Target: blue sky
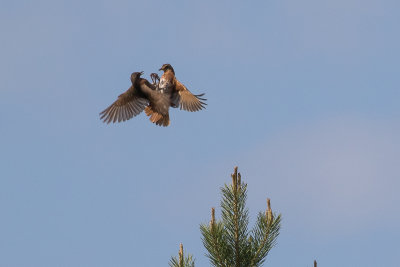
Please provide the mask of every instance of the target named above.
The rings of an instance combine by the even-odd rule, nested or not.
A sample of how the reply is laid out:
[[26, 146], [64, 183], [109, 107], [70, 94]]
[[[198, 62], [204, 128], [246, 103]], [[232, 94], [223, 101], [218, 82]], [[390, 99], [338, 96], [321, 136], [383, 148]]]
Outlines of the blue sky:
[[[200, 238], [199, 224], [209, 221], [211, 207], [219, 207], [219, 188], [230, 181], [230, 173], [237, 164], [249, 189], [248, 206], [252, 217], [266, 208], [266, 198], [271, 197], [273, 210], [283, 214], [283, 224], [278, 243], [268, 256], [265, 266], [310, 266], [315, 258], [321, 266], [398, 266], [400, 211], [398, 190], [400, 186], [400, 77], [398, 73], [400, 58], [398, 1], [349, 0], [327, 1], [308, 0], [302, 1], [285, 0], [281, 1], [74, 1], [2, 1], [0, 11], [0, 170], [0, 266], [167, 266], [170, 256], [177, 254], [180, 241], [196, 258], [197, 266], [209, 266]], [[178, 78], [194, 93], [206, 93], [208, 104], [206, 111], [191, 113], [171, 109], [171, 126], [162, 128], [152, 125], [143, 114], [127, 122], [115, 125], [104, 125], [97, 115], [130, 86], [130, 72], [145, 70], [146, 77], [167, 62], [173, 65]]]

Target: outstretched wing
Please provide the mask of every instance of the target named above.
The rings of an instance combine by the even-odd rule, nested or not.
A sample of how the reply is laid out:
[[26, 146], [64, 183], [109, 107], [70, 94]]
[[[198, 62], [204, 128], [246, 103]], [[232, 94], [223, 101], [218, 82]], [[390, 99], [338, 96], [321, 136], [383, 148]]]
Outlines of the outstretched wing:
[[192, 112], [198, 111], [205, 108], [206, 102], [205, 104], [206, 99], [201, 97], [205, 94], [193, 95], [184, 85], [177, 80], [174, 81], [176, 81], [175, 88], [174, 92], [172, 92], [172, 97], [171, 95], [172, 103], [175, 107], [179, 107], [184, 110]]
[[132, 85], [127, 91], [120, 95], [116, 101], [103, 111], [100, 114], [100, 119], [107, 124], [111, 122], [116, 123], [114, 122], [119, 122], [128, 120], [142, 112], [148, 104], [148, 100], [138, 95], [137, 92]]

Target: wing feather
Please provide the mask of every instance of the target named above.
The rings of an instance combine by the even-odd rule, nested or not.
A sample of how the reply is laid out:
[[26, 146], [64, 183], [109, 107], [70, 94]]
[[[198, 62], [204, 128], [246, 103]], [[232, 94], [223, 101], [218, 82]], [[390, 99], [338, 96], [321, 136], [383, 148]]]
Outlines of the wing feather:
[[114, 123], [128, 120], [142, 112], [148, 104], [148, 100], [140, 96], [132, 85], [127, 91], [120, 95], [116, 101], [107, 108], [100, 113], [100, 119], [104, 122], [108, 124], [112, 122]]
[[205, 103], [206, 99], [201, 97], [205, 94], [193, 95], [182, 83], [177, 80], [174, 81], [176, 81], [175, 86], [175, 91], [172, 96], [172, 101], [175, 106], [179, 106], [180, 108], [181, 109], [192, 112], [198, 111], [204, 109], [207, 104]]

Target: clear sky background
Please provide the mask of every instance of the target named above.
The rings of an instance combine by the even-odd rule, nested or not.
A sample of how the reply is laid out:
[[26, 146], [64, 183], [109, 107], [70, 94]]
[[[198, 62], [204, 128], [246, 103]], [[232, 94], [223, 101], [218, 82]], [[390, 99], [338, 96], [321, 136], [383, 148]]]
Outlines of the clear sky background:
[[[199, 224], [209, 222], [211, 207], [215, 206], [219, 215], [220, 187], [229, 182], [234, 165], [238, 165], [249, 191], [248, 204], [253, 223], [258, 211], [266, 210], [266, 198], [271, 197], [273, 210], [283, 214], [282, 230], [277, 245], [269, 254], [265, 266], [311, 266], [315, 258], [322, 267], [347, 266], [399, 266], [400, 241], [400, 77], [399, 73], [400, 51], [400, 2], [392, 0], [362, 0], [202, 1], [15, 1], [1, 0], [0, 8], [0, 266], [166, 266], [171, 255], [177, 255], [180, 241], [196, 257], [197, 266], [209, 266], [200, 237]], [[163, 63], [172, 63], [179, 79], [194, 93], [207, 93], [207, 110], [195, 113], [171, 109], [171, 125], [165, 129], [151, 124], [144, 113], [122, 124], [105, 125], [97, 115], [130, 86], [130, 73], [145, 70], [145, 77], [158, 70]]]

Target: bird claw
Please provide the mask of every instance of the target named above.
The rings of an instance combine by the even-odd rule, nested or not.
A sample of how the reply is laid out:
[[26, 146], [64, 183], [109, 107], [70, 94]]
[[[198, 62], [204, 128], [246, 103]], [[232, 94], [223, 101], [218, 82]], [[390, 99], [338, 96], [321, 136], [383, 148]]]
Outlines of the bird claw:
[[160, 80], [160, 78], [158, 74], [156, 73], [151, 73], [150, 76], [152, 80], [153, 84], [154, 86], [155, 84], [155, 86], [159, 84]]

